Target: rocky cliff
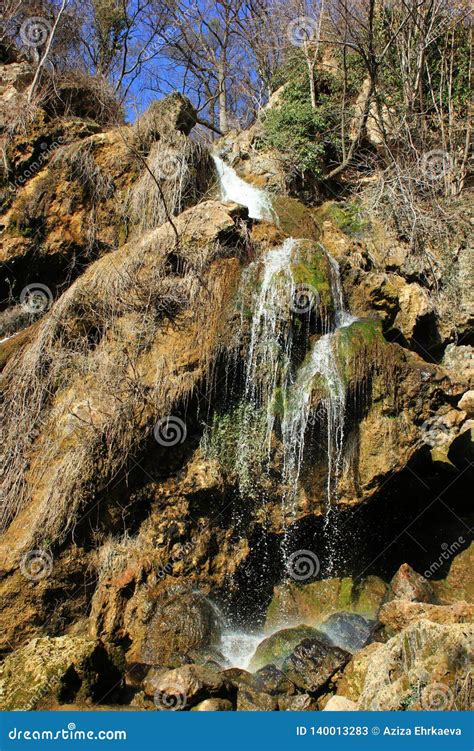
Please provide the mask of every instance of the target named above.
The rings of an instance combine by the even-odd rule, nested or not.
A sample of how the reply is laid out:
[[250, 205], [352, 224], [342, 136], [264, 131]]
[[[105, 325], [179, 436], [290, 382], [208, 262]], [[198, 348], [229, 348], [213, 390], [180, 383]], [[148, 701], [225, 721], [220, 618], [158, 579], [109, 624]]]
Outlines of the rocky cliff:
[[[3, 707], [24, 709], [101, 703], [163, 709], [322, 709], [342, 697], [353, 707], [389, 709], [469, 707], [469, 640], [472, 636], [472, 584], [469, 579], [470, 510], [467, 503], [472, 461], [472, 270], [465, 226], [416, 252], [372, 215], [367, 205], [330, 200], [313, 209], [285, 193], [285, 177], [276, 155], [258, 147], [258, 127], [215, 143], [212, 153], [192, 135], [197, 116], [187, 99], [173, 94], [130, 126], [105, 127], [87, 118], [39, 111], [19, 130], [2, 121], [1, 263], [0, 363], [2, 368], [1, 625]], [[20, 97], [28, 72], [17, 63], [2, 67], [2, 107]], [[32, 653], [31, 674], [19, 680], [15, 665]], [[417, 644], [414, 658], [407, 656], [405, 644]], [[248, 658], [260, 640], [250, 671]]]

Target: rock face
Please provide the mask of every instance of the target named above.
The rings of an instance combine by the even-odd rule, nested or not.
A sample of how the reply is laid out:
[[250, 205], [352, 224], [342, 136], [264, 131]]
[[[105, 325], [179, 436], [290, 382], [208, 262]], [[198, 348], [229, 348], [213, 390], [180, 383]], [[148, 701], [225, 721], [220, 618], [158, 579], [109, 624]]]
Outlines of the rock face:
[[417, 573], [407, 564], [403, 564], [393, 577], [390, 583], [391, 597], [402, 600], [407, 600], [413, 602], [424, 602], [429, 603], [435, 601], [435, 593], [429, 581]]
[[0, 710], [31, 710], [39, 708], [55, 707], [59, 704], [78, 702], [100, 703], [105, 701], [112, 702], [120, 692], [123, 662], [118, 652], [114, 655], [107, 651], [101, 643], [77, 637], [64, 636], [56, 638], [43, 637], [34, 639], [21, 649], [8, 656], [0, 667]]
[[266, 629], [274, 628], [285, 623], [303, 622], [313, 626], [317, 626], [333, 613], [344, 612], [355, 613], [370, 619], [375, 617], [382, 602], [388, 591], [388, 585], [378, 577], [370, 576], [356, 585], [350, 578], [338, 579], [326, 579], [306, 584], [300, 584], [293, 582], [287, 582], [275, 588], [274, 595], [267, 612]]
[[363, 617], [354, 613], [336, 613], [328, 617], [323, 623], [319, 625], [319, 630], [326, 634], [334, 645], [349, 652], [353, 653], [363, 648], [370, 640], [374, 631], [375, 621], [370, 621]]
[[[429, 538], [436, 504], [453, 505], [452, 523], [469, 527], [463, 497], [472, 455], [472, 347], [466, 343], [471, 323], [467, 248], [458, 247], [448, 261], [430, 244], [420, 254], [364, 214], [364, 208], [333, 200], [316, 209], [286, 195], [287, 177], [274, 153], [259, 148], [259, 125], [244, 134], [230, 134], [215, 148], [249, 183], [269, 189], [275, 222], [259, 221], [244, 204], [222, 203], [210, 153], [200, 140], [190, 137], [198, 113], [179, 93], [153, 104], [133, 126], [109, 127], [90, 119], [89, 100], [81, 97], [81, 109], [57, 112], [50, 101], [21, 129], [8, 120], [10, 108], [19, 106], [31, 81], [31, 68], [17, 60], [0, 68], [1, 232], [0, 356], [3, 428], [0, 509], [0, 645], [8, 706], [49, 706], [62, 701], [95, 702], [108, 685], [104, 665], [120, 686], [123, 667], [109, 666], [117, 649], [125, 651], [126, 691], [117, 698], [143, 709], [166, 709], [284, 711], [330, 708], [332, 692], [367, 707], [381, 695], [384, 708], [423, 707], [415, 686], [445, 683], [457, 706], [464, 708], [466, 634], [473, 604], [472, 553], [460, 532], [413, 548], [413, 524], [422, 517]], [[241, 670], [222, 671], [222, 613], [234, 624], [248, 624], [272, 634], [259, 645], [251, 664], [254, 675]], [[313, 578], [288, 566], [291, 545], [313, 561]], [[31, 659], [35, 670], [17, 685], [14, 673], [20, 661]], [[63, 81], [66, 104], [85, 88], [80, 81]], [[49, 685], [51, 666], [58, 670], [59, 687]], [[366, 644], [395, 634], [388, 644]]]
[[395, 600], [382, 606], [379, 615], [379, 619], [389, 633], [397, 632], [418, 621], [423, 619], [442, 624], [459, 623], [472, 623], [474, 619], [474, 605], [461, 601], [448, 606], [437, 605], [399, 600]]
[[474, 626], [465, 624], [443, 625], [422, 620], [411, 625], [380, 648], [369, 658], [364, 686], [358, 704], [360, 710], [410, 710], [415, 709], [434, 710], [469, 709], [471, 701], [469, 676], [474, 634]]
[[285, 674], [299, 689], [311, 693], [316, 693], [322, 689], [337, 671], [341, 670], [351, 657], [349, 653], [320, 639], [309, 638], [303, 640], [283, 662], [282, 669]]

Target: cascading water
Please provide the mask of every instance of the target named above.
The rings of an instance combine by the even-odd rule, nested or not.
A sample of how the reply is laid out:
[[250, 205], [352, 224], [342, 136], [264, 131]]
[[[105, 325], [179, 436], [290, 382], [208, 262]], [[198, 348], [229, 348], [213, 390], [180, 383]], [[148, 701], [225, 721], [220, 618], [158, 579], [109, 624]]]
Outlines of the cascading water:
[[226, 164], [221, 158], [216, 155], [211, 155], [215, 166], [219, 182], [220, 194], [222, 202], [235, 202], [248, 208], [250, 218], [275, 222], [276, 218], [270, 199], [265, 192], [249, 184], [239, 177], [233, 168]]

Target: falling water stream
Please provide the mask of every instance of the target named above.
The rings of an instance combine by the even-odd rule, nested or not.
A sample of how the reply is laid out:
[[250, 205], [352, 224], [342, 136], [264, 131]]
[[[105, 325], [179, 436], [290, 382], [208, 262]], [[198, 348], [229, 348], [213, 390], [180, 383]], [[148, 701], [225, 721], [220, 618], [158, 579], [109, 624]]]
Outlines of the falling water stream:
[[[339, 331], [357, 321], [345, 308], [339, 265], [321, 245], [328, 262], [332, 302], [334, 313], [329, 327], [312, 345], [303, 362], [295, 372], [292, 362], [293, 337], [289, 308], [296, 286], [290, 267], [297, 249], [297, 241], [289, 237], [280, 247], [269, 250], [262, 259], [247, 268], [247, 277], [260, 273], [261, 285], [253, 296], [249, 346], [246, 363], [244, 397], [245, 401], [264, 410], [266, 417], [265, 443], [269, 452], [275, 422], [274, 397], [277, 387], [282, 394], [281, 434], [283, 446], [283, 460], [282, 475], [284, 491], [282, 501], [286, 528], [282, 544], [284, 557], [290, 550], [288, 530], [297, 513], [299, 481], [303, 462], [306, 436], [310, 425], [315, 425], [327, 459], [326, 510], [324, 523], [325, 537], [331, 537], [332, 504], [335, 499], [343, 455], [346, 390], [336, 351]], [[214, 156], [222, 200], [235, 202], [247, 206], [251, 218], [274, 220], [271, 203], [265, 192], [246, 183], [218, 157]], [[222, 647], [227, 658], [234, 665], [246, 667], [262, 635], [245, 633], [241, 631], [228, 631], [224, 634]], [[245, 442], [250, 432], [244, 420], [241, 429], [241, 456], [246, 457]], [[328, 554], [332, 559], [334, 552], [328, 543]], [[315, 392], [318, 397], [316, 411], [313, 404]], [[332, 570], [334, 561], [329, 561], [328, 570]]]

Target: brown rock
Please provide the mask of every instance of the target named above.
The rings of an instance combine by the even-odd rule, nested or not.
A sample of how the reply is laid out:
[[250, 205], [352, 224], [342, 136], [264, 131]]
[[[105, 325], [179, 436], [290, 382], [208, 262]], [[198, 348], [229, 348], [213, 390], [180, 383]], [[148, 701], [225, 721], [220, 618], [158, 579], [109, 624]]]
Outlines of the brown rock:
[[233, 694], [233, 687], [226, 677], [207, 668], [197, 665], [185, 665], [185, 666], [157, 675], [155, 679], [146, 683], [144, 687], [146, 691], [154, 690], [154, 700], [158, 709], [163, 710], [176, 709], [181, 710], [188, 709], [205, 699], [214, 697], [225, 698]]
[[453, 624], [447, 625], [421, 620], [412, 624], [377, 649], [368, 662], [364, 686], [358, 704], [358, 709], [391, 711], [402, 710], [463, 710], [471, 708], [472, 699], [470, 692], [471, 659], [474, 645], [474, 627], [467, 624]]
[[292, 696], [283, 696], [278, 698], [278, 709], [281, 711], [315, 711], [319, 709], [318, 703], [311, 695], [304, 693]]
[[305, 639], [295, 648], [290, 656], [283, 661], [282, 670], [293, 683], [301, 690], [312, 693], [319, 691], [337, 671], [341, 669], [350, 659], [350, 653], [318, 639]]
[[369, 664], [372, 657], [382, 645], [377, 642], [365, 647], [355, 654], [344, 669], [342, 676], [337, 683], [337, 694], [355, 702], [358, 700], [363, 688]]
[[332, 696], [326, 704], [323, 711], [357, 711], [357, 704], [353, 701], [342, 696], [334, 695], [336, 696]]
[[429, 603], [434, 601], [435, 595], [433, 588], [428, 580], [413, 570], [408, 564], [404, 563], [395, 574], [390, 582], [391, 594], [395, 599], [406, 600], [414, 602], [424, 602]]
[[449, 606], [438, 605], [400, 600], [393, 600], [382, 607], [379, 614], [379, 619], [385, 626], [390, 634], [400, 631], [408, 626], [421, 620], [426, 620], [441, 624], [468, 623], [474, 621], [474, 606], [465, 602], [456, 602]]
[[465, 392], [458, 403], [458, 408], [463, 411], [467, 413], [469, 417], [474, 417], [474, 390], [470, 390]]
[[191, 709], [193, 711], [233, 711], [233, 706], [231, 701], [225, 699], [211, 698], [212, 699], [207, 699], [201, 702]]

